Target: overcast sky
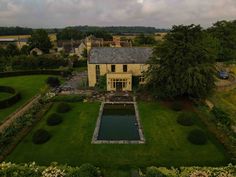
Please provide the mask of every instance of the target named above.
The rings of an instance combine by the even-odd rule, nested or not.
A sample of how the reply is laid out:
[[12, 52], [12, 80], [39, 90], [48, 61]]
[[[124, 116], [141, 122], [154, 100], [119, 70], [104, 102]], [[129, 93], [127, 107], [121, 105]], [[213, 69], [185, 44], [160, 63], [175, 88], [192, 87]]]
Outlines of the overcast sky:
[[184, 24], [200, 24], [205, 27], [209, 26], [218, 20], [231, 20], [236, 19], [236, 0], [0, 0], [0, 26], [23, 26], [36, 28], [47, 27], [60, 27], [82, 25], [105, 26], [152, 26], [160, 28], [169, 28], [173, 25]]

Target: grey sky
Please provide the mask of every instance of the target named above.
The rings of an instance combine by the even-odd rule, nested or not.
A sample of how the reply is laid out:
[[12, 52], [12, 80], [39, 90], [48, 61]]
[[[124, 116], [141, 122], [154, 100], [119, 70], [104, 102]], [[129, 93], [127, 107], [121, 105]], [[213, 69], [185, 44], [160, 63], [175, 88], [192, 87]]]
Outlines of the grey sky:
[[59, 27], [80, 25], [117, 26], [151, 26], [168, 28], [175, 24], [200, 24], [205, 27], [210, 25], [218, 20], [231, 20], [236, 19], [236, 0], [0, 0], [0, 26], [24, 26], [37, 28], [42, 27]]

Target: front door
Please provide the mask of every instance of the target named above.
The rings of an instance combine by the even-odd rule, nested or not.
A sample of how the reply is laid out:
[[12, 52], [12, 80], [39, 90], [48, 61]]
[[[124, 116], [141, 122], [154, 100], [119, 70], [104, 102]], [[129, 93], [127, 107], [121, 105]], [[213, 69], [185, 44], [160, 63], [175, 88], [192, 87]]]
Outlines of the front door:
[[122, 82], [116, 82], [116, 91], [122, 91]]

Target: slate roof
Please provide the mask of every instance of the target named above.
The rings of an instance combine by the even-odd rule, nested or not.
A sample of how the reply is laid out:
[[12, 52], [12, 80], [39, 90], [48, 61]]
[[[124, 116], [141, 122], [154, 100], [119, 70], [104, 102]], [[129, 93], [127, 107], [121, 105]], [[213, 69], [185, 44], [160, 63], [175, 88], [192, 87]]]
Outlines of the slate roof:
[[96, 47], [91, 49], [89, 57], [89, 63], [94, 64], [142, 64], [146, 63], [151, 56], [152, 52], [152, 48], [144, 47], [130, 47], [132, 48], [126, 47], [117, 48], [107, 47]]

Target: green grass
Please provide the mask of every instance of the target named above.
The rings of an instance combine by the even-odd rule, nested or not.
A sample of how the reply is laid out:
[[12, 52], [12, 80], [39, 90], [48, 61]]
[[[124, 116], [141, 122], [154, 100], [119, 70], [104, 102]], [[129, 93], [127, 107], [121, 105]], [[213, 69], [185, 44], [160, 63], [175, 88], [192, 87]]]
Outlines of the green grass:
[[[34, 129], [16, 148], [13, 152], [6, 160], [19, 163], [24, 162], [35, 161], [41, 165], [45, 165], [49, 164], [53, 161], [74, 166], [80, 165], [84, 163], [90, 163], [103, 168], [107, 176], [117, 173], [123, 177], [129, 176], [129, 169], [139, 167], [144, 168], [151, 165], [162, 166], [188, 166], [192, 165], [213, 166], [224, 165], [228, 163], [228, 159], [221, 145], [219, 145], [213, 137], [207, 133], [209, 140], [207, 144], [202, 146], [194, 145], [190, 144], [187, 140], [187, 133], [196, 127], [205, 129], [198, 120], [194, 126], [190, 127], [184, 127], [176, 123], [176, 118], [179, 113], [174, 112], [167, 108], [163, 107], [157, 103], [139, 103], [139, 108], [141, 119], [141, 123], [144, 129], [144, 133], [147, 143], [143, 145], [125, 145], [109, 144], [97, 145], [91, 144], [91, 141], [97, 119], [100, 103], [71, 103], [72, 109], [70, 112], [62, 114], [64, 118], [62, 124], [52, 127], [46, 126], [46, 117], [57, 109], [55, 104], [52, 108], [42, 120]], [[34, 145], [32, 142], [32, 133], [39, 128], [43, 128], [48, 130], [52, 135], [51, 140], [43, 145]]]
[[209, 99], [212, 101], [215, 106], [219, 107], [228, 113], [233, 121], [236, 123], [236, 103], [236, 89], [229, 91], [223, 91], [225, 92], [219, 91], [215, 92]]
[[8, 93], [0, 92], [0, 100], [3, 100], [10, 97], [12, 94]]
[[[9, 86], [13, 87], [14, 88], [21, 93], [22, 99], [12, 106], [4, 109], [0, 109], [0, 122], [4, 120], [4, 119], [18, 108], [28, 100], [38, 93], [41, 87], [42, 88], [45, 84], [45, 80], [46, 80], [48, 76], [46, 75], [33, 75], [31, 76], [21, 76], [13, 77], [1, 78], [0, 81], [0, 85]], [[3, 96], [1, 92], [0, 97], [0, 98]]]

